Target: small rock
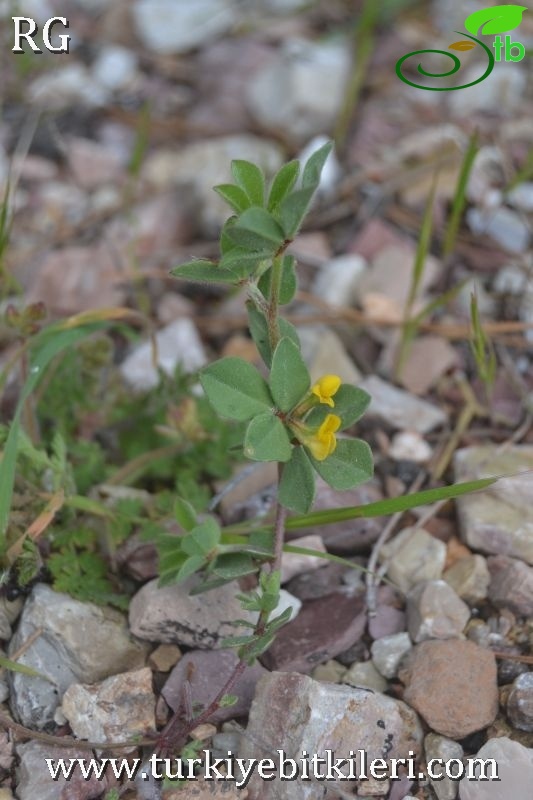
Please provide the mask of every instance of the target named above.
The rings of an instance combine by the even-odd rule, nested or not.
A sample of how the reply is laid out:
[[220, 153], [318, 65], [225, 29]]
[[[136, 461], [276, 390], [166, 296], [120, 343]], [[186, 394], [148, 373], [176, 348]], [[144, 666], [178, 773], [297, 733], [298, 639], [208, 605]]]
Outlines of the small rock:
[[205, 723], [198, 726], [191, 731], [191, 738], [197, 741], [205, 741], [212, 738], [215, 733], [216, 733], [217, 729], [215, 725], [209, 723]]
[[476, 775], [480, 777], [476, 780], [466, 776], [460, 783], [459, 788], [461, 800], [507, 800], [511, 798], [526, 798], [530, 796], [533, 779], [533, 749], [529, 748], [504, 736], [496, 738], [492, 738], [476, 753], [476, 758], [486, 760], [491, 759], [495, 762], [498, 780], [487, 780], [486, 776], [496, 777], [489, 764], [485, 775], [479, 773], [480, 767], [476, 767]]
[[490, 725], [496, 717], [498, 710], [498, 694], [496, 660], [491, 652], [468, 641], [458, 640], [427, 641], [415, 646], [404, 669], [400, 671], [400, 678], [406, 686], [404, 701], [417, 710], [434, 731], [455, 740], [463, 738]]
[[91, 108], [97, 108], [105, 105], [108, 99], [108, 93], [103, 86], [95, 81], [86, 67], [80, 63], [66, 64], [59, 69], [42, 74], [33, 81], [28, 89], [29, 100], [51, 110], [58, 111], [64, 109], [71, 108], [73, 104], [79, 104]]
[[471, 605], [475, 606], [487, 598], [488, 587], [490, 582], [490, 574], [487, 565], [486, 559], [480, 555], [470, 555], [457, 561], [454, 565], [445, 571], [442, 578], [453, 588], [460, 598]]
[[533, 612], [533, 568], [526, 565], [521, 560], [502, 556], [496, 556], [488, 558], [488, 566], [491, 577], [489, 596], [493, 604], [499, 608], [506, 608], [519, 616], [530, 617]]
[[530, 240], [530, 232], [528, 226], [517, 213], [501, 206], [496, 210], [484, 211], [477, 208], [470, 208], [466, 216], [467, 222], [472, 232], [478, 235], [488, 236], [509, 253], [523, 253], [527, 250]]
[[178, 585], [159, 587], [157, 578], [143, 586], [132, 598], [129, 611], [130, 626], [133, 633], [141, 639], [153, 642], [177, 644], [203, 649], [220, 648], [225, 637], [247, 633], [246, 629], [233, 626], [233, 620], [247, 618], [252, 621], [253, 614], [242, 610], [240, 603], [235, 596], [235, 588], [228, 584], [197, 595], [189, 595], [190, 590], [198, 583], [198, 578], [194, 577]]
[[333, 306], [345, 307], [353, 305], [357, 297], [357, 286], [361, 277], [367, 268], [367, 262], [360, 256], [355, 254], [336, 257], [323, 266], [313, 284], [313, 293], [323, 301]]
[[381, 555], [383, 561], [388, 563], [387, 573], [389, 578], [402, 592], [406, 593], [418, 584], [441, 577], [446, 557], [446, 547], [444, 543], [432, 536], [428, 532], [421, 528], [408, 527], [399, 532], [389, 543], [382, 548]]
[[319, 664], [311, 673], [314, 680], [333, 683], [341, 683], [341, 677], [346, 673], [346, 668], [340, 663], [334, 660], [330, 660], [323, 664]]
[[502, 478], [482, 492], [464, 496], [456, 499], [462, 538], [472, 549], [491, 554], [501, 554], [521, 559], [533, 565], [533, 508], [531, 504], [531, 497], [533, 486], [533, 446], [519, 445], [500, 450], [496, 445], [471, 447], [456, 451], [454, 458], [455, 481], [465, 481], [497, 475], [508, 475], [512, 477]]
[[[161, 800], [247, 800], [249, 793], [247, 788], [237, 789], [231, 781], [225, 781], [219, 782], [212, 779], [206, 780], [200, 777], [192, 782], [188, 781], [178, 789], [171, 789], [164, 792]], [[138, 795], [139, 800], [148, 800], [156, 796], [153, 789], [151, 794], [143, 796]]]
[[509, 204], [522, 211], [527, 212], [533, 212], [533, 182], [526, 182], [515, 186], [507, 195], [507, 200]]
[[112, 609], [78, 601], [65, 594], [55, 592], [44, 584], [37, 584], [24, 607], [17, 630], [10, 642], [8, 653], [10, 657], [40, 629], [41, 633], [18, 659], [20, 663], [35, 669], [50, 680], [36, 678], [16, 672], [10, 673], [12, 710], [25, 726], [41, 729], [53, 719], [54, 713], [66, 689], [73, 683], [95, 683], [124, 670], [143, 667], [146, 657], [146, 646], [131, 639], [123, 615]]
[[[518, 65], [501, 63], [491, 76], [490, 80], [483, 81], [474, 86], [456, 91], [450, 92], [451, 97], [448, 98], [452, 114], [457, 119], [463, 119], [478, 111], [486, 111], [502, 115], [512, 115], [523, 101], [523, 96], [526, 85], [526, 74]], [[473, 65], [465, 71], [461, 84], [466, 85], [480, 78], [478, 65]]]
[[[362, 303], [367, 294], [379, 294], [389, 299], [397, 313], [402, 317], [409, 295], [413, 265], [416, 254], [412, 244], [402, 242], [382, 248], [372, 261], [370, 267], [362, 276], [358, 284], [358, 298]], [[426, 259], [420, 289], [421, 296], [425, 295], [429, 288], [438, 278], [441, 270], [441, 266], [437, 259], [430, 255]]]
[[107, 789], [107, 779], [98, 779], [93, 775], [87, 779], [82, 774], [78, 763], [68, 780], [62, 776], [55, 780], [50, 775], [47, 764], [46, 759], [52, 759], [55, 763], [59, 759], [76, 759], [87, 755], [73, 748], [58, 747], [34, 740], [17, 745], [17, 754], [20, 760], [16, 773], [16, 795], [19, 800], [58, 800], [62, 797], [83, 800], [92, 800], [101, 796], [102, 792]]
[[[264, 677], [258, 684], [241, 750], [241, 757], [269, 757], [270, 750], [283, 749], [290, 758], [300, 758], [303, 750], [321, 755], [326, 747], [334, 751], [336, 759], [348, 755], [354, 743], [366, 751], [369, 760], [378, 757], [406, 757], [409, 750], [419, 751], [422, 733], [416, 714], [402, 702], [368, 690], [317, 682], [306, 676], [292, 673], [273, 673]], [[323, 796], [324, 787], [313, 782], [271, 780], [267, 784], [256, 776], [250, 783], [250, 796], [268, 800], [313, 800]], [[364, 782], [360, 788], [367, 788]]]
[[533, 672], [528, 672], [520, 675], [515, 679], [507, 701], [507, 712], [510, 720], [515, 727], [523, 731], [533, 732]]
[[92, 66], [92, 71], [94, 79], [107, 90], [111, 91], [124, 90], [130, 88], [133, 84], [137, 76], [137, 57], [133, 51], [117, 45], [106, 45], [98, 55]]
[[155, 697], [152, 690], [152, 672], [148, 667], [140, 670], [115, 675], [100, 683], [91, 685], [72, 684], [64, 694], [61, 708], [76, 737], [93, 741], [102, 742], [122, 741], [139, 734], [144, 735], [155, 730]]
[[169, 672], [176, 664], [180, 660], [182, 656], [181, 650], [175, 645], [169, 644], [161, 644], [150, 654], [148, 661], [149, 666], [155, 671], [164, 672]]
[[279, 593], [279, 600], [276, 607], [271, 614], [272, 618], [280, 615], [289, 608], [291, 608], [291, 613], [290, 620], [294, 619], [298, 614], [302, 605], [301, 599], [295, 596], [288, 591], [282, 588]]
[[172, 376], [178, 365], [187, 372], [193, 372], [204, 366], [207, 360], [204, 348], [195, 325], [190, 319], [179, 319], [162, 329], [156, 334], [157, 364], [155, 363], [152, 342], [147, 341], [137, 346], [133, 352], [125, 359], [120, 368], [121, 373], [125, 381], [137, 392], [149, 391], [157, 386], [159, 382], [159, 375], [158, 368], [162, 369], [167, 375]]
[[116, 184], [122, 174], [122, 164], [113, 151], [106, 150], [103, 145], [88, 139], [77, 137], [70, 137], [66, 142], [66, 155], [77, 184], [84, 189], [91, 190], [108, 183]]
[[206, 43], [229, 30], [238, 20], [237, 12], [231, 0], [197, 0], [192, 4], [187, 0], [136, 0], [132, 5], [133, 18], [138, 36], [145, 47], [158, 54], [166, 54], [183, 53]]
[[[459, 760], [461, 764], [457, 766], [462, 770], [462, 760], [464, 753], [462, 746], [458, 743], [450, 739], [436, 734], [430, 733], [425, 737], [424, 746], [426, 762], [432, 759], [440, 759], [443, 761], [448, 762], [452, 760]], [[443, 765], [441, 773], [445, 776], [440, 780], [434, 780], [430, 779], [431, 784], [438, 800], [455, 800], [458, 792], [458, 782], [446, 776]]]
[[458, 596], [452, 588], [444, 580], [435, 580], [420, 584], [408, 593], [407, 604], [407, 624], [409, 633], [413, 641], [417, 643], [429, 639], [447, 639], [460, 637], [470, 617], [470, 609]]
[[428, 392], [447, 371], [458, 365], [458, 354], [446, 339], [433, 335], [418, 336], [411, 345], [401, 371], [401, 383], [411, 393], [422, 396]]
[[214, 734], [212, 741], [212, 745], [219, 750], [223, 751], [228, 754], [238, 755], [242, 739], [241, 734], [233, 731], [224, 731], [224, 732]]
[[288, 671], [309, 672], [318, 664], [330, 660], [346, 650], [362, 637], [366, 622], [362, 599], [337, 592], [316, 600], [304, 602], [301, 610], [296, 618], [281, 628], [268, 652], [261, 658], [267, 669]]
[[374, 665], [383, 677], [391, 679], [396, 677], [400, 663], [405, 655], [412, 649], [412, 643], [408, 633], [399, 633], [393, 635], [384, 637], [373, 642], [371, 647], [372, 661]]
[[382, 693], [387, 692], [388, 684], [384, 677], [377, 670], [372, 661], [356, 662], [347, 670], [342, 674], [340, 682], [354, 687], [370, 689], [377, 692]]
[[394, 386], [375, 375], [371, 375], [363, 380], [358, 386], [369, 393], [372, 399], [366, 415], [378, 418], [395, 429], [416, 431], [421, 434], [427, 433], [435, 428], [445, 424], [448, 416], [441, 409]]
[[[332, 194], [343, 173], [342, 167], [339, 162], [334, 147], [327, 158], [321, 173], [317, 193], [318, 197], [326, 197]], [[310, 157], [319, 149], [330, 142], [331, 136], [321, 135], [313, 137], [307, 144], [298, 154], [297, 158], [303, 164], [307, 163]]]
[[405, 612], [402, 610], [403, 602], [398, 594], [389, 585], [382, 585], [378, 590], [376, 614], [370, 617], [368, 627], [368, 631], [371, 637], [375, 640], [395, 634], [405, 632], [406, 624]]
[[[281, 584], [285, 583], [295, 576], [307, 572], [316, 570], [326, 565], [327, 561], [319, 556], [302, 555], [295, 553], [283, 553], [281, 565]], [[320, 535], [312, 534], [290, 541], [291, 546], [315, 550], [325, 554], [326, 549]]]
[[318, 326], [302, 326], [298, 332], [300, 337], [303, 358], [309, 365], [310, 376], [314, 382], [326, 374], [334, 374], [339, 376], [343, 383], [356, 384], [360, 381], [361, 375], [348, 353], [340, 337], [328, 327]]
[[248, 84], [247, 105], [254, 119], [268, 131], [282, 130], [300, 144], [317, 134], [329, 132], [334, 123], [344, 98], [345, 85], [350, 73], [351, 63], [350, 53], [346, 42], [330, 41], [314, 42], [297, 39], [287, 39], [274, 57]]
[[[185, 682], [189, 683], [192, 702], [195, 707], [204, 708], [210, 703], [216, 693], [230, 676], [239, 659], [235, 651], [229, 650], [205, 651], [195, 650], [186, 654], [173, 669], [162, 690], [163, 697], [174, 712], [182, 707]], [[210, 717], [210, 721], [217, 724], [229, 719], [247, 714], [254, 695], [257, 681], [267, 672], [259, 663], [251, 667], [247, 667], [237, 681], [231, 693], [238, 698], [236, 705], [220, 708]]]
[[4, 596], [0, 598], [0, 640], [9, 641], [12, 635], [12, 625], [20, 615], [24, 604], [23, 598], [19, 597], [13, 600], [9, 600]]
[[431, 447], [425, 439], [418, 433], [411, 431], [403, 431], [394, 435], [388, 453], [389, 456], [395, 460], [400, 461], [406, 460], [421, 464], [426, 463], [431, 457], [433, 452]]

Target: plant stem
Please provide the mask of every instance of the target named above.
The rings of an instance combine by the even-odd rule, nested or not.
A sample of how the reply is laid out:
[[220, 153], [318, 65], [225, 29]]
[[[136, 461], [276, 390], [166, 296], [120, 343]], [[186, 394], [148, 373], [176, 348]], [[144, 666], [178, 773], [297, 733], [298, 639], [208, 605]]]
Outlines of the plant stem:
[[278, 315], [279, 311], [279, 299], [281, 283], [283, 254], [277, 254], [273, 259], [269, 302], [267, 310], [267, 318], [270, 346], [273, 353], [280, 339], [279, 319]]

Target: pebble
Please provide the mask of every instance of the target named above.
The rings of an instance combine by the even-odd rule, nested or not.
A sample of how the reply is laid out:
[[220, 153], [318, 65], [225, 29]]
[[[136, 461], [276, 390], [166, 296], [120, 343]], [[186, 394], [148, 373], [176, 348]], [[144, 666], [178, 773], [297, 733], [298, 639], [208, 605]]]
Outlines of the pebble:
[[366, 617], [361, 596], [354, 597], [340, 592], [336, 592], [316, 600], [311, 600], [303, 603], [301, 611], [296, 618], [281, 628], [269, 650], [261, 659], [264, 664], [269, 670], [309, 672], [318, 664], [332, 659], [349, 648], [362, 637], [366, 622]]
[[217, 733], [212, 737], [212, 745], [221, 751], [223, 751], [227, 754], [238, 756], [242, 738], [241, 734], [236, 732], [226, 731], [225, 732]]
[[92, 72], [94, 79], [108, 91], [125, 90], [132, 87], [138, 75], [137, 71], [138, 59], [134, 52], [124, 47], [116, 45], [106, 45], [98, 54], [92, 66]]
[[409, 460], [419, 464], [425, 464], [432, 456], [432, 449], [428, 442], [418, 433], [413, 431], [402, 431], [395, 434], [392, 439], [388, 454], [393, 459], [399, 461]]
[[[162, 694], [166, 702], [174, 712], [182, 706], [185, 683], [189, 684], [193, 705], [204, 708], [211, 702], [216, 691], [224, 685], [238, 661], [238, 656], [234, 650], [194, 650], [187, 653], [173, 669], [162, 689]], [[210, 721], [217, 724], [247, 714], [254, 695], [257, 682], [267, 671], [258, 663], [251, 667], [247, 666], [230, 693], [238, 698], [237, 703], [231, 706], [221, 707], [211, 716]]]
[[315, 381], [327, 374], [334, 374], [339, 376], [343, 383], [358, 384], [362, 376], [348, 353], [341, 339], [336, 333], [326, 326], [317, 325], [315, 326], [301, 326], [298, 331], [300, 337], [302, 354], [304, 359], [309, 366], [311, 380]]
[[50, 110], [57, 111], [70, 108], [74, 105], [78, 104], [92, 109], [104, 106], [109, 98], [108, 92], [101, 84], [96, 82], [89, 71], [84, 65], [77, 63], [63, 65], [60, 69], [45, 73], [34, 79], [28, 89], [29, 98], [31, 102], [37, 103]]
[[488, 589], [490, 581], [490, 575], [486, 559], [477, 553], [460, 559], [452, 566], [444, 572], [443, 578], [454, 590], [461, 599], [473, 606], [478, 604], [487, 598]]
[[152, 671], [148, 667], [143, 669], [115, 675], [99, 683], [90, 685], [82, 684], [72, 684], [64, 694], [61, 709], [69, 723], [75, 736], [82, 739], [99, 742], [124, 741], [137, 735], [145, 735], [155, 730], [155, 698], [152, 688]]
[[229, 30], [238, 20], [236, 8], [231, 0], [196, 0], [192, 4], [187, 0], [134, 0], [131, 10], [137, 34], [144, 46], [149, 50], [158, 54], [169, 54], [184, 53], [192, 49], [203, 45]]
[[[319, 754], [326, 747], [342, 758], [357, 742], [357, 748], [365, 749], [369, 760], [378, 757], [406, 757], [409, 750], [420, 752], [422, 731], [416, 714], [404, 703], [384, 695], [366, 690], [318, 682], [301, 674], [283, 672], [269, 674], [259, 682], [250, 713], [247, 731], [242, 743], [241, 754], [243, 758], [256, 758], [269, 757], [270, 750], [283, 749], [289, 757], [301, 757], [302, 750]], [[256, 791], [262, 800], [312, 800], [323, 796], [323, 786], [311, 783], [274, 780], [267, 783], [255, 777], [250, 784], [251, 797]]]
[[490, 725], [496, 718], [499, 704], [496, 661], [492, 652], [470, 642], [456, 639], [441, 641], [426, 641], [415, 646], [399, 676], [406, 687], [403, 699], [422, 716], [432, 730], [454, 740], [461, 739]]
[[513, 188], [507, 195], [507, 200], [509, 204], [522, 211], [530, 213], [533, 212], [533, 182], [525, 182]]
[[[462, 761], [464, 753], [463, 747], [458, 743], [452, 740], [437, 734], [430, 733], [425, 738], [424, 743], [424, 747], [426, 762], [432, 759], [440, 759], [447, 762], [453, 759]], [[434, 780], [430, 779], [431, 784], [438, 800], [455, 800], [458, 792], [458, 782], [446, 776], [439, 780]], [[456, 765], [455, 769], [462, 768], [462, 762], [460, 766]]]
[[[281, 567], [281, 583], [284, 584], [297, 575], [316, 570], [326, 565], [327, 561], [319, 556], [303, 555], [295, 553], [284, 552], [282, 556]], [[322, 553], [327, 552], [322, 539], [317, 533], [292, 540], [289, 545], [312, 550], [316, 550]]]
[[529, 732], [533, 732], [533, 672], [525, 672], [517, 677], [514, 682], [507, 700], [507, 713], [510, 720], [516, 728]]
[[368, 632], [373, 639], [379, 639], [390, 635], [404, 632], [406, 628], [406, 621], [404, 609], [402, 609], [403, 601], [397, 593], [388, 585], [382, 585], [378, 591], [376, 615], [370, 617], [368, 627]]
[[[476, 758], [483, 759], [493, 759], [497, 766], [498, 781], [485, 780], [481, 775], [477, 781], [466, 777], [460, 782], [460, 800], [508, 800], [512, 798], [517, 800], [530, 797], [533, 780], [533, 750], [505, 736], [489, 739], [476, 754]], [[480, 774], [477, 767], [476, 776]]]
[[172, 376], [179, 365], [186, 373], [194, 372], [204, 366], [207, 360], [204, 348], [197, 329], [192, 320], [183, 318], [175, 321], [161, 329], [156, 335], [157, 360], [154, 364], [153, 341], [146, 341], [137, 346], [126, 358], [121, 365], [120, 370], [123, 378], [135, 392], [146, 392], [156, 387], [160, 380], [158, 368], [164, 371], [167, 375]]
[[[367, 295], [379, 295], [389, 300], [391, 309], [402, 318], [409, 295], [409, 290], [414, 260], [416, 256], [413, 246], [410, 242], [399, 241], [381, 248], [371, 261], [369, 269], [365, 271], [358, 283], [358, 298], [363, 304]], [[423, 272], [419, 290], [422, 297], [425, 297], [430, 287], [439, 277], [442, 267], [440, 262], [433, 255], [428, 255], [424, 263]]]
[[11, 601], [5, 597], [0, 597], [0, 640], [9, 641], [12, 635], [12, 626], [19, 616], [23, 608], [24, 602], [23, 598], [19, 597]]
[[247, 105], [253, 118], [267, 131], [281, 130], [301, 145], [315, 135], [329, 132], [342, 105], [346, 83], [351, 70], [351, 55], [346, 41], [322, 41], [318, 43], [301, 39], [286, 39], [273, 57], [249, 82], [246, 97]]
[[252, 619], [254, 615], [250, 612], [243, 611], [240, 603], [235, 596], [235, 588], [228, 584], [197, 595], [189, 595], [190, 590], [199, 582], [196, 575], [181, 584], [159, 587], [157, 578], [148, 582], [134, 595], [130, 603], [129, 614], [130, 627], [133, 633], [141, 639], [152, 642], [176, 644], [203, 649], [220, 648], [225, 637], [245, 634], [247, 629], [232, 625], [234, 619]]
[[16, 795], [19, 800], [57, 800], [61, 798], [89, 800], [100, 796], [105, 787], [104, 783], [93, 775], [88, 779], [84, 778], [78, 764], [67, 781], [62, 775], [57, 781], [53, 780], [48, 769], [46, 759], [58, 760], [56, 759], [74, 759], [87, 756], [87, 752], [81, 752], [73, 748], [57, 747], [50, 744], [35, 740], [17, 745], [16, 752], [20, 761], [16, 771]]
[[176, 664], [182, 656], [181, 650], [177, 646], [170, 644], [161, 644], [150, 655], [148, 661], [149, 666], [155, 671], [164, 672], [169, 672]]
[[320, 664], [314, 668], [311, 674], [314, 680], [335, 683], [340, 683], [343, 676], [346, 672], [346, 668], [339, 662], [333, 659], [323, 664]]
[[374, 641], [371, 647], [372, 662], [382, 676], [386, 678], [391, 679], [397, 676], [399, 665], [403, 658], [412, 648], [412, 643], [408, 633], [397, 633]]
[[407, 625], [409, 634], [414, 642], [418, 643], [428, 639], [447, 639], [460, 637], [470, 617], [470, 609], [458, 596], [454, 590], [444, 580], [435, 580], [417, 585], [407, 596]]
[[[526, 72], [515, 64], [502, 63], [494, 70], [489, 79], [471, 87], [451, 92], [448, 99], [452, 115], [459, 120], [470, 116], [477, 111], [487, 111], [505, 116], [513, 116], [513, 112], [518, 108], [523, 101], [523, 96], [526, 85]], [[461, 82], [464, 86], [479, 78], [479, 65], [474, 65], [466, 70]]]
[[292, 594], [288, 590], [281, 588], [279, 594], [279, 600], [277, 606], [271, 613], [271, 617], [273, 618], [280, 615], [290, 607], [292, 610], [290, 620], [294, 619], [298, 614], [302, 605], [301, 599]]
[[457, 498], [456, 502], [462, 538], [472, 550], [493, 554], [501, 554], [521, 559], [533, 566], [533, 507], [530, 502], [533, 491], [533, 445], [518, 445], [501, 450], [496, 444], [466, 448], [456, 451], [454, 458], [454, 477], [457, 482], [505, 474], [513, 477], [503, 477], [482, 492], [475, 493]]
[[352, 306], [355, 302], [357, 297], [357, 286], [362, 276], [368, 267], [367, 262], [359, 255], [354, 254], [336, 257], [324, 265], [320, 270], [313, 284], [312, 291], [320, 300], [333, 306], [344, 307]]
[[528, 248], [530, 241], [530, 232], [527, 223], [515, 212], [503, 207], [494, 210], [484, 211], [478, 208], [471, 208], [467, 211], [466, 220], [471, 230], [475, 234], [489, 237], [509, 253], [518, 254], [524, 253]]
[[122, 163], [114, 151], [106, 149], [101, 143], [79, 137], [69, 137], [65, 142], [65, 155], [69, 162], [70, 168], [78, 186], [87, 190], [92, 190], [104, 184], [117, 184], [122, 174]]
[[356, 662], [347, 670], [342, 674], [340, 682], [354, 687], [370, 689], [377, 692], [382, 693], [387, 692], [388, 684], [383, 676], [376, 668], [372, 661], [365, 662]]
[[387, 574], [390, 579], [402, 592], [406, 593], [421, 582], [441, 578], [446, 558], [446, 545], [421, 528], [408, 527], [402, 530], [386, 545], [382, 548], [381, 555], [382, 560], [387, 563]]
[[434, 429], [443, 425], [447, 422], [447, 415], [442, 409], [395, 386], [383, 380], [375, 374], [365, 378], [358, 386], [369, 393], [372, 399], [366, 415], [370, 417], [375, 417], [395, 429], [406, 430], [413, 430], [421, 434], [425, 434]]
[[533, 567], [526, 565], [523, 561], [505, 556], [493, 556], [488, 559], [488, 566], [491, 577], [489, 596], [495, 607], [508, 609], [517, 615], [530, 618], [533, 613]]
[[123, 614], [112, 609], [78, 601], [65, 594], [55, 592], [44, 584], [38, 584], [33, 590], [24, 607], [17, 630], [10, 642], [8, 653], [10, 657], [38, 631], [43, 630], [17, 660], [44, 675], [48, 680], [13, 672], [9, 674], [11, 689], [11, 706], [18, 719], [26, 726], [41, 729], [53, 720], [55, 711], [66, 689], [73, 683], [95, 683], [119, 672], [144, 667], [147, 651], [146, 645], [131, 639]]
[[[343, 171], [336, 154], [334, 147], [325, 161], [321, 174], [316, 196], [326, 197], [332, 194], [338, 182], [342, 176]], [[298, 159], [303, 165], [320, 148], [331, 141], [331, 136], [321, 135], [312, 138], [307, 144], [298, 154]]]

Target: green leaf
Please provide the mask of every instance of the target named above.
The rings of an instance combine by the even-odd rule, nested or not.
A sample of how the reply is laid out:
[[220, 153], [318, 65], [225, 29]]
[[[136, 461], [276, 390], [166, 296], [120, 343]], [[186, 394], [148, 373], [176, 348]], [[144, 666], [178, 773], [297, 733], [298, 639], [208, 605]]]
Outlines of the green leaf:
[[245, 278], [252, 274], [259, 266], [262, 261], [273, 258], [271, 251], [255, 251], [251, 252], [245, 248], [236, 246], [222, 257], [219, 263], [219, 268], [228, 269], [240, 278]]
[[373, 474], [373, 462], [371, 449], [367, 443], [359, 439], [339, 439], [335, 451], [323, 461], [318, 461], [310, 457], [316, 471], [331, 487], [337, 490], [344, 490], [352, 488], [363, 483], [371, 478]]
[[278, 494], [279, 501], [284, 507], [301, 514], [308, 512], [313, 503], [315, 495], [315, 477], [311, 463], [303, 447], [298, 446], [293, 448], [292, 458], [283, 468]]
[[297, 189], [290, 194], [282, 201], [279, 212], [280, 222], [283, 228], [285, 235], [288, 239], [292, 239], [296, 234], [306, 214], [312, 199], [314, 192], [313, 188]]
[[191, 531], [197, 524], [197, 516], [194, 507], [187, 501], [181, 497], [177, 497], [174, 506], [174, 516], [181, 527], [186, 531]]
[[527, 7], [509, 4], [511, 5], [500, 5], [480, 10], [469, 15], [465, 21], [465, 27], [472, 35], [476, 36], [478, 32], [484, 35], [493, 35], [507, 32], [515, 29], [521, 24], [524, 11], [528, 10]]
[[350, 427], [361, 418], [367, 409], [371, 401], [370, 395], [364, 390], [349, 384], [342, 384], [333, 398], [334, 402], [333, 413], [341, 418], [341, 424], [340, 431]]
[[[268, 325], [264, 314], [260, 311], [250, 302], [248, 304], [248, 315], [250, 331], [253, 340], [263, 360], [269, 368], [271, 364], [272, 356], [268, 331]], [[283, 318], [279, 318], [279, 327], [281, 336], [290, 339], [298, 348], [300, 345], [298, 335], [293, 325]]]
[[255, 250], [269, 249], [273, 252], [278, 249], [285, 239], [284, 231], [274, 217], [265, 209], [257, 207], [251, 207], [241, 214], [235, 224], [228, 228], [227, 232], [230, 238], [242, 247], [249, 247]]
[[328, 142], [320, 148], [310, 157], [305, 166], [302, 177], [302, 189], [312, 188], [314, 191], [319, 186], [321, 174], [326, 161], [332, 150], [333, 146], [333, 142]]
[[179, 583], [184, 581], [192, 575], [202, 569], [205, 563], [204, 557], [199, 555], [191, 555], [183, 564], [176, 577], [175, 582]]
[[[280, 286], [279, 301], [281, 305], [289, 304], [294, 298], [297, 289], [296, 260], [292, 255], [284, 255], [282, 262], [282, 269]], [[264, 296], [268, 298], [270, 294], [270, 290], [272, 271], [271, 266], [262, 276], [258, 284], [259, 288]]]
[[234, 180], [244, 191], [252, 204], [260, 207], [264, 206], [265, 194], [265, 178], [261, 169], [253, 163], [243, 160], [234, 160], [231, 165], [231, 169]]
[[242, 359], [234, 357], [228, 357], [218, 361], [207, 367], [200, 373], [200, 382], [212, 406], [221, 416], [240, 421], [245, 421], [272, 408], [274, 404], [267, 385], [257, 370], [250, 364]]
[[290, 459], [292, 450], [288, 432], [280, 419], [271, 412], [260, 415], [251, 420], [246, 431], [244, 443], [244, 453], [248, 458], [258, 461], [277, 461], [284, 462]]
[[213, 187], [215, 192], [221, 196], [232, 208], [235, 212], [240, 213], [249, 208], [252, 203], [244, 190], [240, 187], [233, 184], [223, 184]]
[[220, 542], [221, 532], [219, 526], [213, 518], [208, 518], [205, 521], [193, 528], [189, 534], [181, 538], [181, 546], [183, 551], [188, 555], [200, 555], [204, 557], [211, 553], [217, 546]]
[[243, 576], [255, 573], [258, 569], [252, 558], [247, 553], [230, 553], [221, 555], [217, 559], [212, 573], [219, 577], [233, 580]]
[[238, 283], [239, 276], [226, 267], [222, 268], [212, 261], [198, 259], [185, 263], [174, 268], [169, 273], [177, 278], [201, 283], [205, 282], [214, 283], [218, 282], [223, 283]]
[[225, 694], [220, 700], [218, 704], [220, 708], [225, 708], [234, 706], [238, 701], [237, 695]]
[[272, 395], [278, 408], [283, 412], [288, 412], [302, 399], [309, 389], [310, 385], [309, 373], [298, 347], [289, 338], [282, 338], [276, 348], [273, 356], [269, 383]]
[[283, 200], [293, 187], [298, 177], [300, 169], [300, 164], [298, 160], [294, 160], [282, 166], [274, 178], [270, 190], [268, 201], [268, 211], [275, 211]]

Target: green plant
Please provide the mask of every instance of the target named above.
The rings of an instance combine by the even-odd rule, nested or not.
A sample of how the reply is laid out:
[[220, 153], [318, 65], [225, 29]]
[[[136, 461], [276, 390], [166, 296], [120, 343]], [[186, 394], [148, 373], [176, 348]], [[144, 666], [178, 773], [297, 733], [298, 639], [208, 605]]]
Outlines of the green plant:
[[492, 391], [496, 375], [497, 363], [495, 351], [491, 341], [487, 336], [483, 328], [480, 318], [476, 293], [472, 293], [470, 309], [471, 313], [471, 335], [470, 344], [477, 370], [478, 375], [484, 386], [487, 404], [490, 408], [490, 403]]

